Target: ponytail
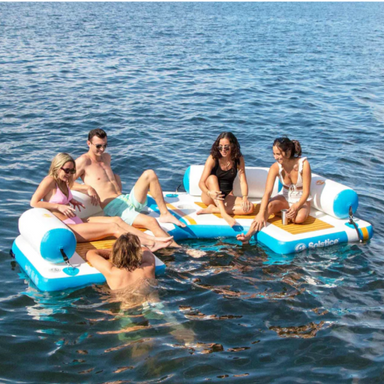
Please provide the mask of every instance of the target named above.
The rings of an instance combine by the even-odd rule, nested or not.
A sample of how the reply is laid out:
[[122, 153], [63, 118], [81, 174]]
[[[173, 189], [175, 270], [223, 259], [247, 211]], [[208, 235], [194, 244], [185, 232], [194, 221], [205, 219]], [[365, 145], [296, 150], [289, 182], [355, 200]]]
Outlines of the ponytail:
[[292, 142], [294, 145], [294, 153], [290, 155], [292, 156], [290, 157], [300, 157], [302, 153], [301, 146], [299, 142], [300, 141], [294, 140], [292, 140]]
[[290, 152], [290, 158], [300, 157], [302, 153], [301, 145], [300, 145], [299, 141], [295, 140], [291, 140], [287, 137], [281, 137], [283, 138], [278, 138], [274, 140], [273, 146], [275, 146], [279, 148], [286, 154], [289, 150]]

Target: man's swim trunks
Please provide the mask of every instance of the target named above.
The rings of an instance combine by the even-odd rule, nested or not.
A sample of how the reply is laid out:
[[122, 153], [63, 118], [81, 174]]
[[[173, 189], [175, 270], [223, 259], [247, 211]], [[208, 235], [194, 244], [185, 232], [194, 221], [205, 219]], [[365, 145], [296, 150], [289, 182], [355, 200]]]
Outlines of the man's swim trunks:
[[109, 203], [107, 205], [104, 209], [104, 213], [108, 216], [112, 217], [117, 216], [122, 218], [127, 224], [132, 225], [134, 221], [139, 214], [144, 208], [147, 204], [147, 198], [144, 204], [142, 204], [136, 200], [134, 193], [134, 187], [129, 194], [123, 195], [123, 194], [117, 197]]

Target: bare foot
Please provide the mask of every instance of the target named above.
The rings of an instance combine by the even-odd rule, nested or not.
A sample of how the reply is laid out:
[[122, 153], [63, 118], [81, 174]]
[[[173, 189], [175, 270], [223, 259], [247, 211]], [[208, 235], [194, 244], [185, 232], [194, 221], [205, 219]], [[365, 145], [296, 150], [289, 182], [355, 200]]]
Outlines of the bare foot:
[[172, 248], [181, 248], [181, 246], [174, 241], [172, 241], [169, 247]]
[[160, 215], [159, 220], [160, 222], [165, 223], [171, 223], [183, 228], [186, 227], [186, 224], [185, 224], [180, 221], [168, 211], [167, 213], [163, 214]]
[[213, 209], [216, 207], [212, 204], [211, 204], [206, 208], [204, 208], [196, 212], [197, 215], [204, 214], [208, 214], [213, 213]]
[[165, 248], [171, 245], [172, 244], [172, 240], [167, 241], [169, 242], [159, 242], [155, 241], [151, 246], [148, 246], [148, 249], [152, 252], [154, 252], [160, 249]]
[[237, 240], [241, 241], [243, 245], [247, 244], [249, 243], [249, 239], [250, 239], [246, 234], [245, 236], [242, 232], [242, 234], [240, 234], [236, 236]]
[[222, 216], [225, 220], [230, 226], [230, 227], [234, 227], [232, 226], [236, 225], [236, 220], [232, 217], [228, 215], [222, 215]]

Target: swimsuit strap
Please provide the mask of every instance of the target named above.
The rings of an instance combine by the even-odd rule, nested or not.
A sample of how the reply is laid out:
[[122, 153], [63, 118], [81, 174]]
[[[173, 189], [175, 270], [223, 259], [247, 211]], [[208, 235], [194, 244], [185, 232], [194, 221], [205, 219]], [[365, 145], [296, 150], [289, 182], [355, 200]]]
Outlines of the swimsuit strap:
[[305, 157], [299, 159], [298, 180], [297, 178], [297, 181], [296, 186], [301, 187], [303, 186], [303, 177], [302, 179], [303, 165], [304, 161], [305, 161], [308, 159]]

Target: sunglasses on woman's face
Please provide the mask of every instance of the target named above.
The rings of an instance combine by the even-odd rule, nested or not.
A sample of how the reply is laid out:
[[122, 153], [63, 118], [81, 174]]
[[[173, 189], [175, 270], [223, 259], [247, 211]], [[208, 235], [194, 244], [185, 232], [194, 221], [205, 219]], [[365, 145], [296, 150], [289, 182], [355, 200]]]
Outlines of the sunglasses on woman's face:
[[66, 174], [75, 174], [76, 172], [77, 171], [73, 168], [63, 168], [62, 166], [61, 171], [62, 169], [65, 173]]
[[219, 151], [225, 150], [228, 151], [231, 147], [228, 145], [226, 145], [222, 146], [220, 145], [217, 147]]

